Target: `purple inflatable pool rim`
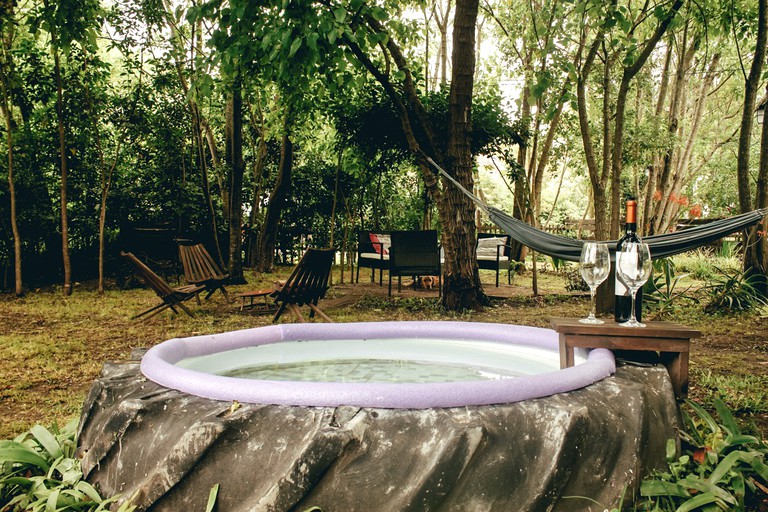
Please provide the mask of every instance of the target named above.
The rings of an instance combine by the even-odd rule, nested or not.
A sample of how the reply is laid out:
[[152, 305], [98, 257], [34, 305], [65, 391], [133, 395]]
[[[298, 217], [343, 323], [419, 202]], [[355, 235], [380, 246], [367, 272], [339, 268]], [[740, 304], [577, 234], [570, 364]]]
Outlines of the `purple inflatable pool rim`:
[[335, 407], [344, 405], [362, 407], [405, 409], [419, 409], [486, 405], [517, 402], [575, 390], [589, 385], [615, 373], [615, 361], [612, 353], [604, 348], [589, 351], [586, 361], [571, 368], [510, 379], [484, 380], [464, 382], [402, 383], [354, 383], [254, 380], [214, 375], [180, 367], [175, 364], [183, 359], [268, 343], [304, 340], [434, 337], [456, 340], [473, 340], [522, 345], [559, 351], [558, 336], [553, 330], [526, 326], [475, 322], [406, 321], [396, 322], [284, 324], [223, 333], [168, 340], [148, 350], [141, 361], [141, 371], [149, 379], [163, 386], [209, 399], [247, 403], [301, 406]]

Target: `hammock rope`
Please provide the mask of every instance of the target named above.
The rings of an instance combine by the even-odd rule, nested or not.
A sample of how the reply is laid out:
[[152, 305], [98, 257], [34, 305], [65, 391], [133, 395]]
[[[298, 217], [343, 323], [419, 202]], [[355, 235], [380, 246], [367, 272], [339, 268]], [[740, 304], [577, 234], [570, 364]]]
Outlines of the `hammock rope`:
[[[517, 241], [543, 254], [569, 261], [579, 261], [584, 241], [554, 234], [538, 229], [525, 222], [515, 218], [501, 210], [486, 204], [458, 182], [428, 156], [424, 155], [426, 159], [440, 174], [454, 185], [488, 215], [491, 221]], [[663, 258], [698, 248], [756, 223], [768, 214], [766, 208], [753, 211], [675, 232], [643, 237], [643, 241], [648, 243], [653, 258]], [[604, 242], [613, 250], [618, 240], [609, 240]]]

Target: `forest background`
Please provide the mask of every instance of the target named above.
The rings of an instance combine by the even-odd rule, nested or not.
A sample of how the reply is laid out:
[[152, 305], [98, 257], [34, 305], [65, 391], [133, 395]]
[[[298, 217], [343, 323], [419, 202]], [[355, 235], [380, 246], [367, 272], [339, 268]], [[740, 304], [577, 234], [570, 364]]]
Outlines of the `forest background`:
[[[3, 143], [0, 157], [0, 287], [16, 293], [57, 282], [68, 295], [76, 282], [97, 277], [100, 291], [118, 274], [121, 236], [137, 226], [167, 228], [178, 237], [204, 241], [236, 281], [242, 281], [242, 265], [271, 270], [277, 244], [310, 233], [313, 245], [353, 250], [356, 230], [440, 227], [446, 254], [446, 305], [451, 309], [482, 304], [484, 297], [474, 267], [475, 208], [450, 187], [443, 187], [428, 156], [492, 203], [537, 226], [556, 227], [569, 218], [594, 218], [596, 238], [618, 237], [624, 197], [638, 197], [641, 234], [661, 233], [697, 217], [720, 217], [768, 205], [768, 131], [755, 121], [766, 82], [767, 0], [644, 1], [560, 0], [509, 2], [465, 0], [402, 1], [245, 0], [1, 0], [0, 5], [0, 76]], [[746, 243], [745, 267], [765, 274], [765, 227], [757, 226]]]

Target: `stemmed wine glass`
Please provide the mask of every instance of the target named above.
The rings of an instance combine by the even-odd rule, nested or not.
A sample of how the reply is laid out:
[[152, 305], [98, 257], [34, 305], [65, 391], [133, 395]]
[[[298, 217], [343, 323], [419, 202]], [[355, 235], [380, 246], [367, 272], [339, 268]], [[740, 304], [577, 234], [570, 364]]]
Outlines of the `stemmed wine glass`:
[[620, 250], [616, 254], [616, 270], [618, 278], [626, 285], [630, 292], [632, 298], [630, 319], [620, 325], [628, 327], [645, 327], [646, 325], [636, 320], [635, 311], [635, 303], [637, 290], [649, 279], [652, 270], [650, 250], [646, 243], [631, 242], [623, 244]]
[[580, 260], [580, 272], [584, 280], [590, 288], [591, 300], [591, 309], [588, 317], [579, 320], [580, 323], [591, 324], [604, 324], [603, 320], [595, 318], [596, 305], [595, 300], [595, 293], [597, 288], [608, 276], [610, 269], [610, 256], [607, 244], [591, 242], [585, 242], [582, 249]]

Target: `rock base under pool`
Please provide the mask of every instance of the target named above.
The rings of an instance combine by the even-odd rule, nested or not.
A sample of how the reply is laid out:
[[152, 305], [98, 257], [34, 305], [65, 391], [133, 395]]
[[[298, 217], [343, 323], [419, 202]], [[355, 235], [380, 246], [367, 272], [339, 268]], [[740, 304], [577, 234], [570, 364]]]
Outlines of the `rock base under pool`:
[[518, 403], [443, 409], [397, 410], [344, 407], [294, 407], [216, 402], [165, 388], [143, 378], [137, 362], [106, 365], [100, 378], [95, 382], [84, 405], [79, 438], [82, 466], [88, 478], [107, 496], [119, 494], [145, 511], [204, 511], [211, 488], [219, 483], [217, 511], [303, 511], [316, 505], [325, 512], [382, 511], [598, 511], [617, 506], [624, 492], [630, 497], [649, 470], [664, 466], [666, 439], [677, 438], [678, 411], [667, 372], [663, 367], [619, 366], [615, 375], [581, 390]]

